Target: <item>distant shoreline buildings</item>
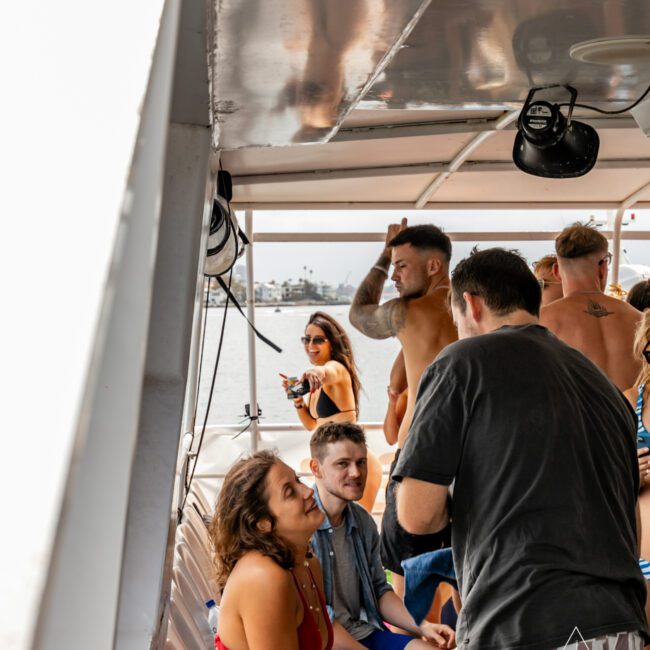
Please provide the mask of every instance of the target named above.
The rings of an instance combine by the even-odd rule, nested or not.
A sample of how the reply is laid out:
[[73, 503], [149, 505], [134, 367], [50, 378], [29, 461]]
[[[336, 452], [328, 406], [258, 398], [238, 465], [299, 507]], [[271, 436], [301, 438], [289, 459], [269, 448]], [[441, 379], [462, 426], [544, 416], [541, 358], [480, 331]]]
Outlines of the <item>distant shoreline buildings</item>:
[[[255, 303], [261, 305], [332, 304], [350, 304], [356, 291], [357, 287], [347, 283], [341, 283], [336, 287], [321, 281], [316, 281], [300, 278], [295, 282], [290, 278], [281, 282], [273, 280], [266, 282], [255, 282]], [[241, 266], [236, 266], [233, 272], [231, 290], [239, 302], [244, 303], [246, 299], [246, 277], [245, 268]], [[225, 293], [215, 281], [210, 284], [207, 277], [204, 287], [204, 300], [206, 297], [208, 306], [220, 306], [225, 304], [226, 298]], [[392, 285], [387, 285], [383, 298], [388, 299], [397, 295]], [[206, 295], [210, 285], [210, 296]]]

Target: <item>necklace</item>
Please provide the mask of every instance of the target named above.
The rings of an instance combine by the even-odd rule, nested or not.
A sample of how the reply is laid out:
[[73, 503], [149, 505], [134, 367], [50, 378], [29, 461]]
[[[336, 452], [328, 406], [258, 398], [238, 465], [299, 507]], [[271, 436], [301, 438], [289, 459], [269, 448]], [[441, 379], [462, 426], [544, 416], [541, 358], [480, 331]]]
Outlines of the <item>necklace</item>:
[[321, 613], [320, 601], [313, 575], [309, 567], [309, 562], [306, 558], [303, 563], [303, 565], [306, 569], [306, 575], [309, 579], [306, 581], [300, 580], [299, 582], [293, 568], [290, 570], [296, 578], [296, 584], [299, 584], [304, 593], [304, 600], [308, 607], [311, 613], [317, 628], [321, 631]]

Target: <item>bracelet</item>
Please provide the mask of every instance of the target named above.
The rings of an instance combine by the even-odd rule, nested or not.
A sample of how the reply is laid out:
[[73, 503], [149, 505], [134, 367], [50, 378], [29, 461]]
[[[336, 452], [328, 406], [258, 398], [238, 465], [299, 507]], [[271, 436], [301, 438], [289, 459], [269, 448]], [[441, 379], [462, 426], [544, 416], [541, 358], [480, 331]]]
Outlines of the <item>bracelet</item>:
[[389, 274], [388, 271], [388, 270], [378, 264], [377, 264], [372, 267], [372, 268], [380, 271], [386, 275], [387, 278]]
[[294, 408], [298, 410], [303, 409], [304, 407], [304, 403], [302, 400], [298, 403], [294, 401]]

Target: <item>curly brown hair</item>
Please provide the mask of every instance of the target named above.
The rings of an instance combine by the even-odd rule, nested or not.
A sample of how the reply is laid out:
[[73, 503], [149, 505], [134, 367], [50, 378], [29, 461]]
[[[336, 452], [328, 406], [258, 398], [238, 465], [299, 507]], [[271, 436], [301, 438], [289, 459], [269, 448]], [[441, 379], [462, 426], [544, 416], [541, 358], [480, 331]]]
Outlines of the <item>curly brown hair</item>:
[[342, 364], [350, 374], [352, 387], [354, 398], [357, 417], [359, 413], [359, 395], [361, 388], [357, 367], [355, 362], [349, 337], [341, 325], [331, 316], [325, 312], [317, 311], [310, 315], [307, 325], [314, 325], [322, 329], [331, 346], [331, 353], [332, 359]]
[[[214, 549], [214, 560], [217, 582], [222, 590], [238, 559], [248, 552], [255, 550], [272, 559], [286, 570], [294, 566], [294, 550], [275, 533], [276, 520], [269, 508], [266, 479], [271, 468], [280, 461], [276, 453], [265, 450], [239, 460], [228, 471], [219, 495], [214, 517], [209, 528], [209, 533]], [[259, 529], [258, 525], [263, 519], [271, 522], [271, 532], [264, 532]]]

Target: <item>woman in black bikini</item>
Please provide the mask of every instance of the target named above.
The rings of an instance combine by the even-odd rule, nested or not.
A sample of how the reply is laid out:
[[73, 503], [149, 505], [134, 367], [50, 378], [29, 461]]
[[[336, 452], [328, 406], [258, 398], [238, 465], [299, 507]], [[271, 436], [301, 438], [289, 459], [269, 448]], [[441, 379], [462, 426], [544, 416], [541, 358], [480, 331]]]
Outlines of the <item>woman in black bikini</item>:
[[[324, 312], [315, 312], [310, 316], [304, 335], [301, 339], [312, 366], [304, 372], [300, 380], [308, 382], [310, 391], [305, 397], [299, 396], [293, 400], [299, 418], [304, 427], [310, 432], [326, 422], [357, 422], [359, 393], [361, 387], [349, 339], [345, 331], [337, 321]], [[368, 477], [364, 494], [359, 503], [369, 511], [372, 509], [381, 481], [381, 466], [375, 455], [368, 449]], [[287, 379], [283, 375], [283, 388], [288, 389]]]

